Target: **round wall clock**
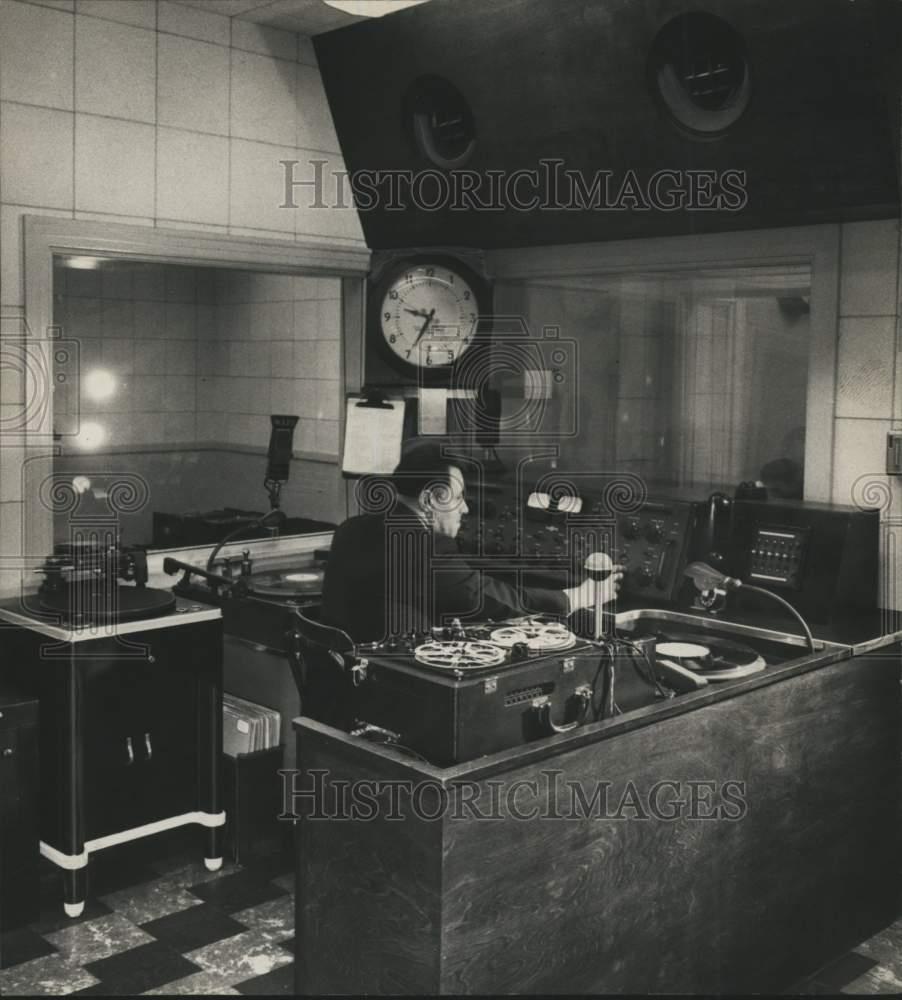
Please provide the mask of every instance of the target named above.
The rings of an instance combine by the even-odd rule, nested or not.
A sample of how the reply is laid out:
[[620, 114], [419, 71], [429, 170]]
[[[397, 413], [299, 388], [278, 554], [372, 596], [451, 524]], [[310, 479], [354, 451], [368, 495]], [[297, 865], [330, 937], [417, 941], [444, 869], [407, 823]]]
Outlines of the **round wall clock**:
[[395, 371], [403, 374], [448, 372], [476, 342], [480, 317], [487, 314], [487, 283], [470, 268], [455, 258], [438, 256], [423, 256], [390, 262], [369, 291], [369, 333], [372, 346]]

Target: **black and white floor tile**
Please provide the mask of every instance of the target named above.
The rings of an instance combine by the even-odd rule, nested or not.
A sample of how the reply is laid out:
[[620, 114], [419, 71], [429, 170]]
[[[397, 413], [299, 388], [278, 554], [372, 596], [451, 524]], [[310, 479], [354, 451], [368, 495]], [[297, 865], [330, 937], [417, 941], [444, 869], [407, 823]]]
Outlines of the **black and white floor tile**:
[[[84, 913], [77, 919], [67, 918], [62, 912], [59, 877], [49, 866], [42, 881], [41, 914], [36, 924], [0, 936], [0, 996], [47, 996], [77, 994], [104, 996], [162, 995], [273, 996], [293, 994], [294, 966], [294, 887], [290, 852], [239, 865], [226, 863], [220, 872], [209, 873], [185, 837], [171, 836], [108, 851], [92, 860], [91, 891]], [[902, 918], [805, 981], [790, 987], [788, 993], [807, 995], [845, 995], [902, 994]]]
[[36, 923], [0, 936], [0, 996], [47, 996], [77, 994], [107, 996], [164, 995], [292, 995], [294, 925], [292, 860], [289, 852], [241, 865], [225, 863], [221, 871], [211, 874], [184, 838], [171, 838], [162, 845], [134, 845], [110, 850], [92, 859], [90, 894], [83, 915], [71, 920], [62, 911], [59, 876], [48, 867], [42, 880], [41, 913]]

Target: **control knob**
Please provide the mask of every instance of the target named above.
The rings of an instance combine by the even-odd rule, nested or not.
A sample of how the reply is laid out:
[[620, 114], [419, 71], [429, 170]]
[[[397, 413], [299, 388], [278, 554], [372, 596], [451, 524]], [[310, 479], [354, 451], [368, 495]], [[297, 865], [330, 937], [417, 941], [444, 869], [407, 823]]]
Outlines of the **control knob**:
[[640, 526], [639, 518], [631, 517], [624, 522], [624, 533], [627, 538], [634, 538], [638, 537]]

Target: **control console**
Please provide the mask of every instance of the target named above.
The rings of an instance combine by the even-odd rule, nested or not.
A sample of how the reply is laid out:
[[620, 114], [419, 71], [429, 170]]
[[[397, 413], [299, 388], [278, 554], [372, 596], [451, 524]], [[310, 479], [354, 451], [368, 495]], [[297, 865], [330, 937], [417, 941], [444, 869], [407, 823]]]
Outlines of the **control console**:
[[586, 494], [566, 510], [535, 506], [530, 498], [518, 501], [512, 492], [470, 502], [471, 514], [459, 536], [460, 549], [488, 570], [510, 568], [512, 559], [517, 561], [517, 568], [533, 582], [562, 586], [584, 577], [583, 562], [593, 551], [604, 551], [626, 568], [622, 595], [666, 601], [676, 601], [691, 542], [697, 529], [701, 504], [676, 500], [649, 500], [630, 513], [611, 513], [601, 498]]

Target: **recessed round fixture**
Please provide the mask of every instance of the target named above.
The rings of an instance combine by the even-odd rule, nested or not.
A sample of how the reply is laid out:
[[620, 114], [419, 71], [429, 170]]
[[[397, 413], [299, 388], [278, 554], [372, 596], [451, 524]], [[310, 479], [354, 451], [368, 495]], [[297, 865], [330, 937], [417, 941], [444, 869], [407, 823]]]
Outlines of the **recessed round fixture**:
[[649, 82], [653, 92], [676, 124], [685, 132], [697, 138], [715, 138], [724, 134], [738, 121], [748, 106], [751, 94], [749, 64], [744, 38], [726, 20], [705, 12], [690, 12], [672, 19], [658, 32], [651, 49], [648, 65]]
[[449, 170], [463, 166], [471, 158], [476, 146], [476, 131], [474, 118], [468, 103], [457, 87], [443, 77], [431, 75], [417, 78], [408, 89], [403, 99], [402, 112], [405, 125], [418, 151], [434, 165]]

